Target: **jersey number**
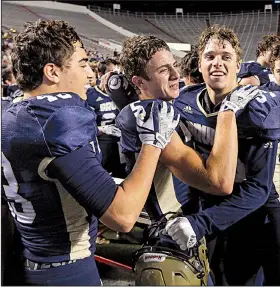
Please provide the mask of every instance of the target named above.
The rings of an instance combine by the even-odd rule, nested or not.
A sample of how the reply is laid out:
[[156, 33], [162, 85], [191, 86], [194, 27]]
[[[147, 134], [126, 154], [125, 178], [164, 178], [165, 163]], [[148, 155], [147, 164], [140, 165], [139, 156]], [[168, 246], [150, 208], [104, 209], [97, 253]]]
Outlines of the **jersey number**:
[[116, 114], [114, 113], [107, 113], [103, 114], [101, 122], [101, 126], [105, 126], [105, 125], [113, 123], [116, 117]]
[[73, 97], [69, 94], [58, 94], [54, 96], [52, 95], [47, 95], [37, 96], [37, 99], [41, 100], [46, 98], [49, 102], [52, 102], [58, 100], [59, 98], [62, 99], [68, 99]]
[[3, 185], [4, 190], [6, 195], [10, 211], [12, 215], [18, 222], [26, 224], [32, 224], [36, 216], [34, 209], [31, 202], [30, 202], [24, 198], [18, 193], [19, 187], [10, 163], [2, 152], [2, 165], [3, 173], [8, 184], [9, 185]]

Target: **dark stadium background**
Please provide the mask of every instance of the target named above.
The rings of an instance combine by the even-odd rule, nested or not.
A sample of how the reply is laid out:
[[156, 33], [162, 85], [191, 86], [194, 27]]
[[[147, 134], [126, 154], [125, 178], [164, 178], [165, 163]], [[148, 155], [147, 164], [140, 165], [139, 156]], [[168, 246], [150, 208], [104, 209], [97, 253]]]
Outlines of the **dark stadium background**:
[[222, 0], [216, 1], [70, 1], [64, 0], [56, 2], [63, 2], [81, 5], [85, 6], [88, 5], [94, 5], [106, 8], [112, 8], [114, 3], [121, 4], [121, 10], [126, 10], [136, 12], [159, 12], [164, 13], [175, 14], [175, 8], [183, 8], [185, 12], [193, 13], [200, 12], [221, 12], [228, 13], [241, 10], [246, 11], [258, 10], [263, 11], [265, 5], [272, 4], [273, 6], [273, 10], [279, 9], [279, 4], [275, 4], [274, 1], [244, 1], [240, 0], [234, 1], [226, 1]]

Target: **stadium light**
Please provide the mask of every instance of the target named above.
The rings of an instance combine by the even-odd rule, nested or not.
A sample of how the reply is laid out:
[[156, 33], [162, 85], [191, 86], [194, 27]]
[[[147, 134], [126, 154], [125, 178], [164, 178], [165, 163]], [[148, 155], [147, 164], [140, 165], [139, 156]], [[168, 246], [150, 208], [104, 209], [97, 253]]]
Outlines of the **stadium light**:
[[267, 10], [271, 12], [272, 14], [272, 6], [270, 3], [269, 5], [265, 5], [264, 8], [264, 9], [265, 14]]
[[114, 3], [113, 6], [113, 12], [115, 15], [115, 10], [118, 10], [118, 14], [120, 9], [120, 4]]
[[177, 15], [180, 14], [181, 14], [183, 18], [183, 9], [181, 8], [176, 8], [176, 17], [177, 19]]

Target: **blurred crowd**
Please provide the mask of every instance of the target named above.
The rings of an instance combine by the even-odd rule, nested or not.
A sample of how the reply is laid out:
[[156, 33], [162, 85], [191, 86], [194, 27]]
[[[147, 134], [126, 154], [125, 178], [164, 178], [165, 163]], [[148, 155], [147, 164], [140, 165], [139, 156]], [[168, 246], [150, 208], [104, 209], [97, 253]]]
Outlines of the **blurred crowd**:
[[[114, 68], [119, 65], [119, 58], [120, 54], [116, 50], [111, 53], [103, 54], [94, 47], [86, 47], [86, 52], [89, 60], [89, 64], [94, 73], [94, 77], [91, 79], [89, 79], [89, 83], [92, 87], [100, 83], [100, 77], [110, 70], [108, 70]], [[7, 85], [15, 84], [15, 80], [12, 71], [11, 54], [14, 43], [14, 38], [18, 32], [15, 28], [10, 28], [7, 32], [1, 31], [2, 42], [1, 51], [1, 59], [2, 81], [2, 90], [6, 88]], [[4, 92], [3, 97], [7, 96]], [[106, 67], [109, 65], [110, 66], [107, 70]]]

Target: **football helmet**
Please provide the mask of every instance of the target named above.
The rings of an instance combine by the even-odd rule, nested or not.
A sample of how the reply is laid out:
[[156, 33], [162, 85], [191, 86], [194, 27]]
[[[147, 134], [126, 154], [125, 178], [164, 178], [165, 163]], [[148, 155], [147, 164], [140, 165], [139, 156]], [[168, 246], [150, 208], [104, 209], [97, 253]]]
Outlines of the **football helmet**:
[[208, 285], [207, 281], [210, 270], [208, 260], [206, 243], [205, 238], [202, 238], [194, 247], [182, 252], [177, 244], [167, 235], [162, 232], [167, 220], [166, 221], [165, 215], [161, 220], [150, 225], [144, 235], [144, 244], [134, 255], [133, 266], [135, 274], [135, 285], [146, 286], [203, 286]]
[[136, 91], [132, 85], [126, 78], [124, 74], [119, 74], [115, 72], [112, 72], [109, 78], [105, 87], [106, 92], [111, 98], [116, 105], [119, 110], [120, 110], [127, 105], [138, 100], [138, 96], [136, 92]]

